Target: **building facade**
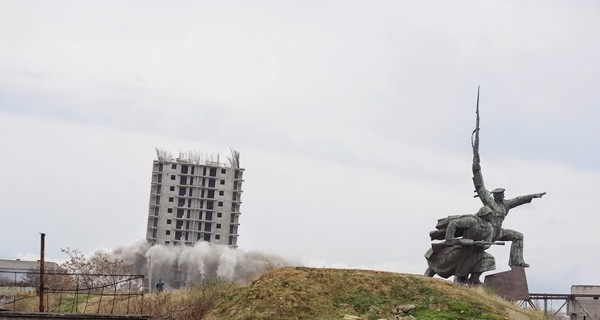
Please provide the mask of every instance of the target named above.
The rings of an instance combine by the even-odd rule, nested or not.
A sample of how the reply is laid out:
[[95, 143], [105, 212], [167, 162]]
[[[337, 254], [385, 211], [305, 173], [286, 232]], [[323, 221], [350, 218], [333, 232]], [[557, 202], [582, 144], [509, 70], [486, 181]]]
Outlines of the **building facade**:
[[[4, 285], [8, 284], [17, 285], [22, 284], [31, 279], [27, 277], [32, 273], [39, 273], [40, 267], [40, 261], [26, 261], [18, 259], [14, 260], [0, 259], [0, 285]], [[45, 266], [44, 270], [49, 271], [59, 271], [59, 265], [54, 262], [45, 261]]]
[[[23, 261], [19, 259], [13, 260], [0, 259], [0, 309], [11, 310], [14, 306], [15, 302], [26, 297], [35, 297], [39, 285], [39, 279], [40, 261]], [[61, 270], [57, 263], [46, 261], [44, 270], [47, 272], [55, 272]]]
[[600, 319], [600, 286], [596, 285], [572, 285], [571, 290], [571, 296], [567, 305], [567, 312], [571, 320], [587, 320]]
[[185, 245], [190, 246], [199, 241], [206, 241], [211, 243], [227, 245], [234, 248], [238, 246], [238, 233], [243, 177], [244, 169], [239, 167], [239, 152], [232, 150], [232, 157], [228, 159], [231, 164], [227, 165], [211, 159], [203, 160], [196, 153], [180, 154], [179, 158], [174, 159], [166, 152], [157, 149], [158, 160], [153, 161], [152, 177], [146, 238], [150, 244], [173, 245]]

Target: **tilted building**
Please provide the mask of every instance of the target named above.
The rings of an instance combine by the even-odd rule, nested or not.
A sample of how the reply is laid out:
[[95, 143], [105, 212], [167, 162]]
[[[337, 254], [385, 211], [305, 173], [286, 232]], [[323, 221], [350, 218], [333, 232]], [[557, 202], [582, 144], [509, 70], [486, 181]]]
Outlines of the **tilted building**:
[[232, 155], [229, 159], [229, 165], [219, 163], [219, 156], [214, 162], [212, 157], [203, 157], [197, 152], [180, 153], [179, 157], [174, 159], [167, 152], [157, 149], [158, 160], [154, 160], [153, 165], [148, 219], [147, 226], [147, 239], [150, 244], [173, 245], [185, 245], [190, 246], [199, 241], [203, 241], [237, 247], [238, 233], [243, 177], [244, 169], [239, 167], [239, 152], [232, 150]]

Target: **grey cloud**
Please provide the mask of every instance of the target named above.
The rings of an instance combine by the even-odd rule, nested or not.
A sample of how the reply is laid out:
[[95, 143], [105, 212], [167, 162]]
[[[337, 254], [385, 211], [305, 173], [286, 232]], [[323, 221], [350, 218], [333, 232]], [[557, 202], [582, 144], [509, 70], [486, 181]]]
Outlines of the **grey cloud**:
[[[11, 228], [29, 233], [48, 227], [49, 241], [57, 233], [56, 246], [71, 246], [75, 240], [87, 251], [98, 246], [114, 247], [143, 238], [144, 227], [135, 232], [113, 222], [122, 218], [126, 227], [145, 221], [149, 183], [148, 170], [154, 147], [210, 152], [232, 146], [241, 150], [247, 171], [241, 244], [271, 252], [285, 252], [304, 259], [342, 265], [384, 265], [420, 270], [424, 265], [422, 254], [428, 244], [426, 233], [434, 220], [446, 214], [470, 212], [479, 205], [471, 196], [469, 137], [474, 124], [475, 87], [482, 85], [482, 153], [486, 182], [507, 187], [511, 194], [548, 190], [546, 198], [512, 214], [507, 223], [524, 232], [532, 252], [531, 265], [547, 265], [554, 247], [566, 251], [548, 235], [564, 233], [571, 248], [589, 241], [571, 220], [563, 218], [566, 213], [594, 222], [588, 200], [597, 181], [599, 130], [597, 124], [598, 44], [594, 41], [600, 29], [598, 5], [593, 1], [568, 2], [476, 1], [379, 2], [371, 5], [334, 1], [316, 4], [265, 1], [241, 4], [183, 2], [178, 5], [157, 2], [111, 3], [62, 2], [31, 7], [21, 2], [2, 2], [0, 13], [0, 104], [1, 138], [0, 145], [7, 155], [0, 162], [8, 170], [0, 195], [12, 217]], [[571, 281], [584, 281], [587, 269], [572, 264], [546, 272], [531, 269], [530, 278], [536, 286], [563, 292]], [[90, 218], [104, 218], [91, 231], [83, 226]], [[115, 229], [118, 237], [106, 239], [100, 230]], [[291, 220], [299, 231], [291, 236], [286, 226]], [[61, 224], [74, 225], [62, 238]], [[40, 194], [39, 202], [31, 202], [29, 194]], [[550, 285], [543, 282], [544, 276], [557, 280]], [[32, 242], [15, 250], [26, 252]], [[579, 275], [571, 279], [560, 270]], [[273, 242], [266, 234], [285, 240]], [[499, 262], [507, 253], [499, 249]], [[69, 173], [73, 169], [90, 176]]]

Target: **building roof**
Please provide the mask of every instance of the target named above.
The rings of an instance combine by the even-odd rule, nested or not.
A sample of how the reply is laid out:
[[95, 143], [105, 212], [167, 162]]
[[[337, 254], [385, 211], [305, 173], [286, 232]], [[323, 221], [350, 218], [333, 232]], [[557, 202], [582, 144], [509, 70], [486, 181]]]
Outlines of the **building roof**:
[[[39, 269], [39, 261], [24, 261], [19, 259], [15, 260], [0, 259], [0, 271], [27, 270], [32, 270]], [[59, 265], [54, 262], [45, 262], [46, 269], [58, 269]]]

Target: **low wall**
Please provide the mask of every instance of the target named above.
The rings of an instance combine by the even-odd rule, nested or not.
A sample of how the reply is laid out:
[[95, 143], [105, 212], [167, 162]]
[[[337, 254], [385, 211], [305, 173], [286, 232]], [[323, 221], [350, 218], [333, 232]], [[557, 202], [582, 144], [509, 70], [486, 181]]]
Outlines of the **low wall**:
[[125, 315], [105, 314], [101, 314], [63, 313], [65, 314], [57, 313], [36, 313], [14, 312], [4, 311], [0, 313], [0, 320], [16, 320], [47, 319], [57, 319], [80, 320], [117, 320], [121, 319], [136, 320], [147, 320], [151, 318], [149, 316], [139, 315]]

